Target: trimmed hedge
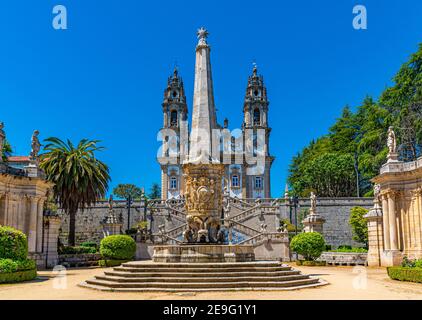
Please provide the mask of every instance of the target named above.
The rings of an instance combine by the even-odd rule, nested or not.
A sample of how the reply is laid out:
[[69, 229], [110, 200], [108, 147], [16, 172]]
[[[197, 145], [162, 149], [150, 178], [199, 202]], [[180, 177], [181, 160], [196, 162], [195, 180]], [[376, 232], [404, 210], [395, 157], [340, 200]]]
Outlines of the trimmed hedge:
[[133, 238], [129, 236], [125, 235], [112, 235], [102, 239], [100, 245], [100, 252], [105, 260], [130, 260], [134, 258], [136, 250], [136, 244]]
[[0, 273], [0, 284], [7, 283], [13, 283], [32, 280], [37, 277], [37, 271], [35, 269], [31, 270], [21, 271], [9, 273]]
[[20, 231], [10, 227], [4, 226], [0, 226], [0, 259], [25, 260], [28, 254], [28, 247], [27, 238], [25, 234]]
[[418, 283], [422, 283], [422, 268], [400, 267], [387, 267], [387, 272], [390, 278], [394, 280], [405, 281], [415, 282]]
[[0, 274], [9, 273], [32, 270], [36, 269], [36, 264], [34, 260], [28, 259], [19, 260], [5, 259], [0, 259]]
[[90, 241], [86, 241], [88, 242], [84, 242], [79, 245], [82, 247], [88, 247], [98, 249], [98, 246], [96, 242]]
[[59, 254], [63, 255], [66, 254], [86, 254], [90, 253], [94, 254], [98, 252], [97, 248], [96, 247], [84, 246], [67, 246], [59, 248]]
[[316, 232], [309, 232], [305, 233], [301, 233], [295, 236], [292, 240], [290, 244], [291, 250], [303, 256], [305, 260], [309, 261], [317, 259], [322, 253], [325, 249], [325, 241], [321, 234]]
[[326, 266], [326, 261], [311, 261], [301, 260], [297, 260], [296, 263], [299, 266]]
[[329, 252], [337, 252], [342, 253], [340, 252], [349, 253], [366, 253], [369, 251], [365, 248], [358, 247], [348, 248], [340, 247], [338, 248], [333, 250], [329, 250]]
[[119, 266], [123, 263], [130, 261], [128, 260], [99, 260], [98, 263], [99, 266], [102, 267], [112, 267]]

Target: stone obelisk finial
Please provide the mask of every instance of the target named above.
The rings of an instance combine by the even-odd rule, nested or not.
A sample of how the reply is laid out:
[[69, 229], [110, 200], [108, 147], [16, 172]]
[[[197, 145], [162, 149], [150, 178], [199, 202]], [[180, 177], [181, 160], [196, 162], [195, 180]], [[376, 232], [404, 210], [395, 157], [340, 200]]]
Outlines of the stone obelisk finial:
[[195, 77], [194, 86], [193, 109], [192, 116], [192, 127], [190, 139], [191, 150], [190, 155], [190, 161], [197, 159], [209, 160], [212, 153], [211, 145], [212, 129], [217, 128], [216, 119], [216, 114], [214, 100], [211, 66], [210, 57], [210, 48], [207, 42], [208, 33], [206, 29], [202, 27], [197, 31], [198, 43], [196, 47]]

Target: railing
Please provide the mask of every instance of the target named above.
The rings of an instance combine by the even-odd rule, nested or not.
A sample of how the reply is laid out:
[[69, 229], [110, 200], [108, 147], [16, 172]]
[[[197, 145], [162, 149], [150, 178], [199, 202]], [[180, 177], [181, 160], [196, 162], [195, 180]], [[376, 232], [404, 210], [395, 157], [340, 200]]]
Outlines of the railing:
[[233, 223], [233, 228], [244, 234], [248, 236], [255, 236], [261, 233], [261, 232], [253, 228], [240, 223], [232, 220], [230, 219], [226, 220], [223, 221], [225, 222]]

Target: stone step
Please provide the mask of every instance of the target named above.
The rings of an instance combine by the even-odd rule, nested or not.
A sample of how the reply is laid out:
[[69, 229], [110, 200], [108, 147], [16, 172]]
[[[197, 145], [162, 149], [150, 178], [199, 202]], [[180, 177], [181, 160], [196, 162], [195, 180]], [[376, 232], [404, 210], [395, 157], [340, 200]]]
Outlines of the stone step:
[[95, 279], [96, 278], [85, 281], [88, 285], [101, 286], [115, 289], [124, 288], [144, 289], [149, 288], [163, 289], [165, 288], [185, 290], [186, 289], [216, 289], [225, 290], [229, 288], [275, 288], [303, 286], [318, 283], [320, 279], [314, 278], [310, 278], [286, 281], [260, 281], [254, 282], [248, 281], [226, 282], [173, 282], [156, 282], [134, 283], [114, 282], [114, 281]]
[[229, 277], [248, 276], [252, 277], [261, 276], [277, 276], [296, 275], [300, 274], [300, 271], [295, 270], [290, 270], [283, 271], [263, 272], [255, 272], [251, 271], [237, 272], [223, 272], [217, 271], [213, 272], [199, 273], [186, 272], [182, 273], [178, 272], [163, 272], [143, 271], [133, 272], [111, 271], [105, 271], [104, 273], [105, 275], [121, 277], [158, 277], [156, 278], [164, 277], [168, 278], [175, 277], [213, 277]]
[[106, 275], [96, 276], [95, 279], [115, 282], [134, 283], [143, 284], [147, 282], [155, 283], [155, 282], [178, 283], [196, 283], [201, 282], [205, 283], [234, 282], [279, 282], [305, 279], [309, 279], [308, 276], [299, 274], [299, 275], [276, 276], [258, 277], [241, 276], [237, 277], [199, 277], [174, 277], [170, 278], [166, 277], [136, 277], [138, 278], [130, 277], [119, 277]]
[[151, 268], [155, 269], [162, 268], [193, 268], [191, 269], [200, 268], [214, 268], [253, 267], [289, 267], [281, 262], [274, 261], [270, 261], [244, 262], [237, 262], [229, 263], [225, 262], [221, 263], [169, 263], [143, 262], [135, 261], [133, 262], [127, 262], [122, 264], [123, 267], [140, 268]]
[[288, 287], [246, 287], [238, 288], [234, 287], [224, 288], [207, 288], [203, 289], [199, 288], [185, 288], [181, 289], [177, 288], [115, 288], [107, 287], [100, 285], [89, 284], [85, 282], [77, 285], [94, 290], [114, 292], [129, 292], [134, 293], [143, 292], [141, 293], [150, 292], [166, 292], [170, 293], [187, 292], [195, 293], [208, 292], [220, 292], [237, 291], [235, 292], [244, 291], [282, 291], [297, 290], [302, 289], [319, 287], [327, 284], [326, 282], [320, 280], [319, 282], [307, 284]]
[[214, 272], [218, 270], [220, 272], [252, 272], [257, 271], [263, 272], [286, 271], [291, 270], [291, 267], [286, 266], [272, 267], [232, 267], [210, 268], [206, 267], [186, 268], [179, 268], [173, 267], [167, 268], [163, 267], [157, 268], [152, 267], [141, 268], [120, 266], [114, 268], [115, 271], [132, 272], [138, 272], [142, 271], [149, 272], [162, 272], [199, 273]]

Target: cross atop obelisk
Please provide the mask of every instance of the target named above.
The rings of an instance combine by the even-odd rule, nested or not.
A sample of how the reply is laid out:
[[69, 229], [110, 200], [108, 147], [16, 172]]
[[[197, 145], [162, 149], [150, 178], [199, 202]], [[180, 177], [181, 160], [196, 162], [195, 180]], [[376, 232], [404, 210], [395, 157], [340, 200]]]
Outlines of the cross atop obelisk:
[[192, 127], [190, 139], [190, 161], [200, 158], [208, 160], [212, 153], [211, 140], [212, 129], [217, 128], [213, 89], [210, 55], [210, 47], [207, 42], [208, 32], [205, 28], [201, 27], [197, 32], [198, 42], [196, 49], [195, 76], [192, 119]]

